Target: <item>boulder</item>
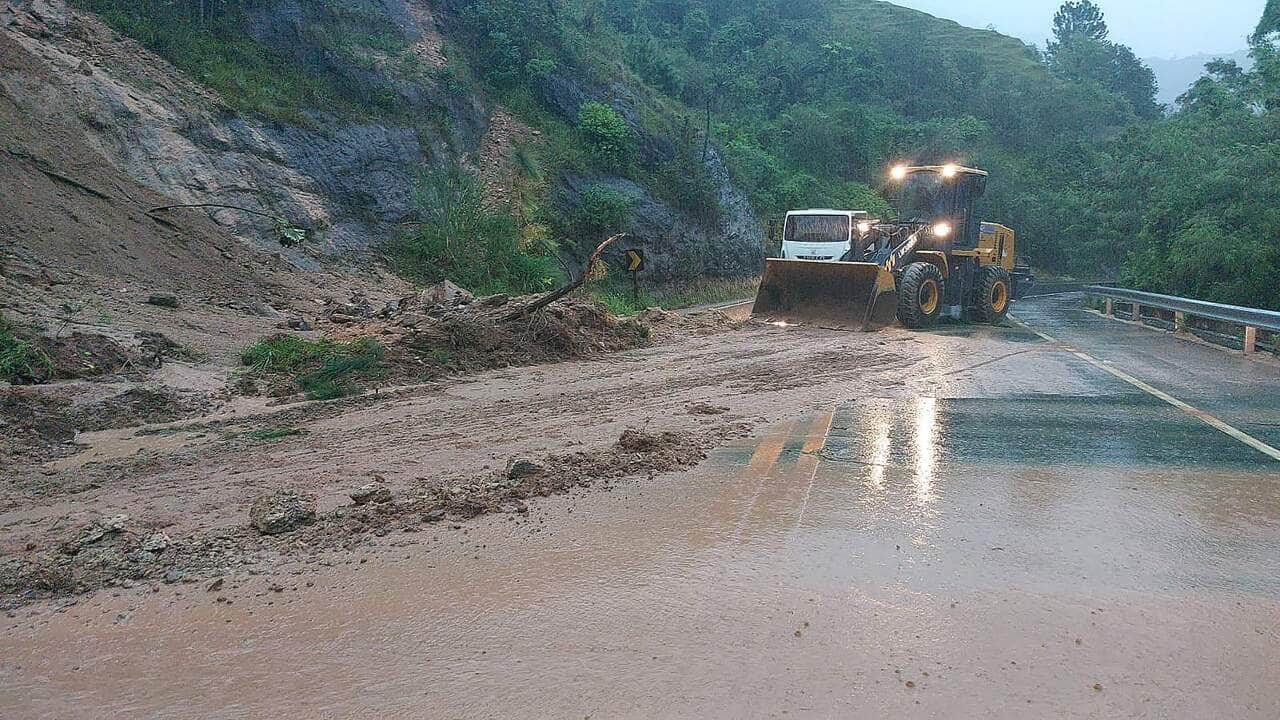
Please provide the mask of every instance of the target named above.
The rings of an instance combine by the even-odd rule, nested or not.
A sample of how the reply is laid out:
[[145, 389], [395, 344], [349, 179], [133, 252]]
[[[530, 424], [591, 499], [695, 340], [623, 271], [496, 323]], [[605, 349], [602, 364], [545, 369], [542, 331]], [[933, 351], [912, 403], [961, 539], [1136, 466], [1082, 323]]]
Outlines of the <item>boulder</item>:
[[389, 487], [380, 483], [369, 483], [349, 493], [349, 496], [356, 505], [363, 505], [371, 503], [386, 503], [392, 501], [392, 493]]
[[465, 304], [474, 300], [474, 295], [461, 287], [449, 281], [445, 280], [423, 290], [420, 296], [420, 302], [425, 305], [451, 303]]
[[180, 302], [176, 294], [167, 292], [152, 293], [145, 302], [151, 305], [173, 309], [179, 308]]
[[544, 474], [546, 470], [545, 466], [535, 461], [523, 458], [512, 458], [509, 462], [506, 469], [506, 477], [510, 480], [520, 480], [525, 478], [538, 476]]
[[253, 501], [249, 510], [250, 523], [262, 534], [273, 535], [290, 532], [302, 526], [313, 524], [316, 520], [316, 496], [286, 489], [276, 491], [262, 495]]

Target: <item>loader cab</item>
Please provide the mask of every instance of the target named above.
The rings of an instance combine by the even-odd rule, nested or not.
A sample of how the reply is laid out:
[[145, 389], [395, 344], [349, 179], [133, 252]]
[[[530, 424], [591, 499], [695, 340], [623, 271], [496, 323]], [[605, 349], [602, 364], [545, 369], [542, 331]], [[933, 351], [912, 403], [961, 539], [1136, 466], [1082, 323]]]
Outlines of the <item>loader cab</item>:
[[980, 233], [980, 223], [976, 220], [975, 207], [977, 200], [985, 193], [988, 172], [952, 164], [927, 166], [898, 166], [891, 171], [891, 178], [897, 185], [893, 203], [900, 223], [916, 224], [929, 228], [930, 249], [949, 252], [953, 249], [971, 249], [977, 246]]
[[867, 233], [866, 223], [870, 217], [867, 212], [853, 210], [809, 209], [788, 212], [784, 221], [781, 254], [781, 258], [823, 261], [839, 261], [851, 253], [859, 243], [859, 239]]

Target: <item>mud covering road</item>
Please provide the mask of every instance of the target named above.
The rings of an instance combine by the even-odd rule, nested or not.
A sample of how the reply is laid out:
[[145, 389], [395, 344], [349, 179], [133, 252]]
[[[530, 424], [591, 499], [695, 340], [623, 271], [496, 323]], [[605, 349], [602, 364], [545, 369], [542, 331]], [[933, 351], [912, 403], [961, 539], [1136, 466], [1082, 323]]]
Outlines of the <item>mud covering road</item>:
[[[131, 518], [167, 518], [172, 537], [242, 524], [249, 497], [260, 488], [306, 483], [319, 497], [320, 515], [352, 504], [346, 493], [378, 475], [398, 496], [426, 478], [505, 471], [511, 458], [611, 452], [626, 430], [692, 439], [705, 461], [609, 479], [608, 485], [530, 501], [524, 510], [403, 528], [299, 555], [273, 547], [214, 581], [139, 584], [12, 608], [0, 640], [0, 717], [396, 717], [431, 718], [662, 717], [1031, 717], [1274, 718], [1280, 715], [1280, 482], [1280, 462], [1204, 420], [1204, 412], [1269, 448], [1280, 419], [1280, 368], [1093, 316], [1068, 297], [1020, 303], [1016, 315], [1031, 328], [946, 326], [924, 334], [892, 329], [876, 334], [755, 326], [680, 339], [598, 360], [487, 373], [463, 382], [286, 411], [269, 422], [307, 432], [263, 445], [201, 432], [96, 437], [84, 469], [98, 486], [60, 495], [55, 487], [3, 513], [5, 549], [46, 542], [91, 516], [133, 511]], [[1201, 414], [1173, 406], [1106, 368], [1181, 398]]]

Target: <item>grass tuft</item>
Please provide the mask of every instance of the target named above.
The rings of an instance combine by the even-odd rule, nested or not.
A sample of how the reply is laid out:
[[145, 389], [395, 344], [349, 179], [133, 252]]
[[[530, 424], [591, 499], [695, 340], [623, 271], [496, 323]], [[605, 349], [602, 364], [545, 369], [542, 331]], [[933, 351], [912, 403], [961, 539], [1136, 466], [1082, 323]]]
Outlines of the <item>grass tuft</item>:
[[46, 353], [39, 349], [33, 341], [18, 336], [15, 329], [4, 317], [0, 315], [0, 380], [16, 383], [25, 382], [35, 382], [52, 375], [53, 363]]
[[258, 374], [291, 375], [295, 386], [310, 400], [327, 400], [355, 394], [360, 390], [350, 382], [354, 376], [370, 374], [384, 357], [385, 352], [381, 345], [371, 338], [364, 338], [348, 342], [314, 341], [291, 335], [281, 335], [264, 338], [241, 352], [241, 363]]

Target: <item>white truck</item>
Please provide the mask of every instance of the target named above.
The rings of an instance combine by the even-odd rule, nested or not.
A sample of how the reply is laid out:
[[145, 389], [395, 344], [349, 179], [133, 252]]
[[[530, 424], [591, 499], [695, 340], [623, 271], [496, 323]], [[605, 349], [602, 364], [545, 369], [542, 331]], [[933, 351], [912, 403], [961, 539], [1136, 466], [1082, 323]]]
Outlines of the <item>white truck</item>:
[[781, 251], [781, 258], [788, 259], [831, 261], [841, 261], [870, 230], [870, 219], [867, 212], [855, 210], [809, 209], [789, 211], [784, 221]]

